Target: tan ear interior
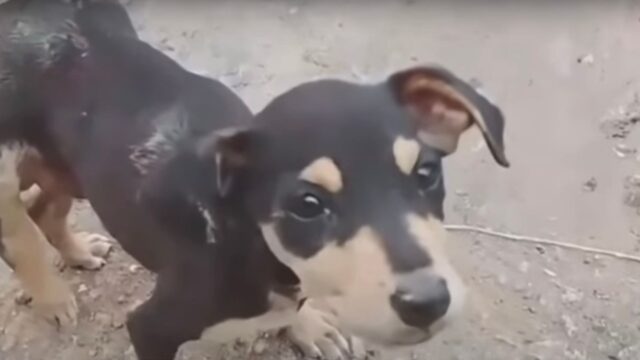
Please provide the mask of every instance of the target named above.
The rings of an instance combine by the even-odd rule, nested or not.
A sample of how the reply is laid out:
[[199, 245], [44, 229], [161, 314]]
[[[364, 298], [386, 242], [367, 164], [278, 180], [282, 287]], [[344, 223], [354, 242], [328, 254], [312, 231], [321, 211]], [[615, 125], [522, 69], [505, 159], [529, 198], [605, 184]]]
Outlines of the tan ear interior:
[[408, 80], [403, 95], [404, 101], [409, 104], [418, 117], [422, 118], [419, 135], [422, 141], [447, 153], [451, 153], [456, 150], [460, 134], [469, 128], [473, 123], [472, 118], [477, 110], [473, 108], [465, 98], [460, 95], [450, 86], [443, 82], [421, 75], [415, 75]]
[[422, 125], [422, 130], [419, 134], [419, 138], [426, 143], [447, 153], [453, 153], [456, 149], [460, 135], [472, 125], [477, 125], [486, 138], [488, 131], [485, 120], [477, 107], [450, 85], [443, 81], [421, 74], [417, 74], [408, 79], [403, 94], [406, 103], [413, 104], [413, 111], [418, 112], [418, 116], [427, 117]]
[[[423, 75], [416, 75], [408, 81], [408, 85], [405, 91], [405, 95], [409, 98], [413, 94], [418, 94], [422, 92], [430, 92], [433, 96], [433, 98], [438, 99], [449, 113], [454, 121], [463, 116], [459, 113], [464, 113], [470, 115], [472, 119], [470, 119], [484, 131], [487, 130], [482, 116], [479, 110], [463, 96], [456, 91], [453, 87], [442, 81], [430, 78]], [[466, 130], [466, 127], [461, 130]]]

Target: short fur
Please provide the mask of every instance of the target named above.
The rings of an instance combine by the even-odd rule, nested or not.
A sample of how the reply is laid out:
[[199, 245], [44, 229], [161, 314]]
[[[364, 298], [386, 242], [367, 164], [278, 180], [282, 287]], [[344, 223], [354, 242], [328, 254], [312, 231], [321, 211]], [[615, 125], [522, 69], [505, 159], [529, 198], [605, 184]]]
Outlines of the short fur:
[[[221, 83], [189, 72], [127, 31], [113, 31], [127, 16], [116, 16], [107, 21], [91, 10], [91, 0], [70, 5], [45, 0], [13, 1], [0, 7], [0, 13], [28, 17], [0, 30], [13, 52], [0, 56], [0, 72], [5, 80], [0, 89], [0, 141], [22, 141], [42, 152], [45, 162], [76, 197], [87, 197], [104, 225], [128, 253], [159, 276], [151, 299], [134, 311], [126, 323], [135, 349], [142, 360], [171, 360], [181, 344], [205, 334], [220, 334], [252, 325], [291, 326], [292, 338], [312, 352], [336, 337], [329, 350], [342, 351], [344, 340], [335, 330], [339, 328], [383, 345], [414, 344], [428, 340], [463, 303], [463, 287], [444, 252], [442, 157], [455, 150], [460, 134], [473, 125], [480, 127], [497, 162], [507, 165], [502, 142], [504, 123], [500, 110], [453, 74], [436, 66], [412, 69], [394, 74], [384, 83], [366, 86], [326, 79], [301, 85], [278, 97], [254, 118], [242, 101]], [[420, 144], [410, 155], [396, 145], [399, 137]], [[317, 164], [332, 164], [317, 175]], [[25, 26], [38, 29], [23, 37]], [[324, 303], [319, 316], [314, 304]]]

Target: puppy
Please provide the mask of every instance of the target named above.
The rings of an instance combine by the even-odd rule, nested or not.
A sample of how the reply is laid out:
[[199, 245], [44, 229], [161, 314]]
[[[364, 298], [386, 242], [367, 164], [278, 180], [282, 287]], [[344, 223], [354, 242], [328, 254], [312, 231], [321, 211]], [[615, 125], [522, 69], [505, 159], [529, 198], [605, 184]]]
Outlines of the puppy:
[[[377, 85], [360, 85], [331, 80], [303, 84], [278, 97], [254, 118], [244, 103], [221, 83], [189, 72], [137, 38], [107, 31], [93, 17], [81, 8], [55, 3], [64, 8], [61, 23], [74, 24], [42, 39], [47, 51], [38, 52], [28, 41], [19, 41], [18, 66], [9, 66], [16, 101], [1, 103], [15, 116], [0, 119], [1, 134], [14, 134], [7, 140], [24, 141], [42, 153], [44, 163], [69, 185], [67, 193], [88, 198], [103, 224], [127, 252], [159, 276], [152, 297], [130, 315], [126, 325], [136, 353], [143, 360], [172, 360], [180, 344], [203, 337], [223, 341], [250, 331], [287, 327], [291, 337], [305, 351], [338, 359], [351, 348], [339, 329], [381, 345], [405, 345], [425, 342], [442, 328], [463, 304], [464, 288], [444, 252], [442, 158], [455, 151], [460, 135], [471, 126], [479, 126], [498, 164], [507, 165], [503, 143], [504, 118], [497, 106], [447, 70], [434, 66], [404, 70]], [[44, 2], [40, 0], [22, 2], [36, 15]], [[37, 58], [35, 65], [25, 60], [24, 53]]]
[[235, 196], [248, 215], [246, 227], [257, 227], [274, 255], [298, 277], [304, 297], [322, 300], [334, 316], [338, 327], [373, 343], [388, 345], [416, 344], [427, 340], [444, 327], [463, 305], [464, 286], [445, 255], [446, 233], [442, 225], [445, 190], [442, 159], [455, 151], [461, 134], [474, 125], [480, 129], [496, 161], [503, 166], [508, 166], [503, 143], [504, 119], [498, 107], [468, 84], [438, 65], [408, 69], [391, 75], [385, 82], [374, 85], [361, 85], [335, 80], [324, 80], [303, 84], [277, 97], [257, 117], [250, 127], [218, 136], [211, 153], [216, 154], [218, 194]]

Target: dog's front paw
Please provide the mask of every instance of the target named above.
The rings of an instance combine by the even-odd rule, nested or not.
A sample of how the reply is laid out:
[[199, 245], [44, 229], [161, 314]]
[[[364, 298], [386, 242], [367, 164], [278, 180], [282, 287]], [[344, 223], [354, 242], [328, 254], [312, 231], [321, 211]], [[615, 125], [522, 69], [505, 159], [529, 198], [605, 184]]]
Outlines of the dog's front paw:
[[34, 289], [33, 294], [22, 292], [17, 296], [16, 301], [18, 304], [31, 305], [37, 314], [58, 328], [73, 326], [77, 323], [78, 306], [75, 297], [73, 293], [62, 279], [52, 278], [42, 282], [42, 289]]
[[84, 232], [72, 235], [68, 245], [60, 251], [65, 264], [69, 266], [90, 270], [100, 270], [106, 263], [105, 258], [113, 247], [112, 242], [105, 236], [99, 234]]
[[336, 320], [333, 314], [328, 311], [321, 310], [313, 305], [312, 300], [307, 300], [299, 311], [294, 322], [286, 331], [288, 337], [303, 353], [306, 357], [327, 359], [328, 360], [350, 359], [362, 356], [364, 352], [360, 343], [343, 334], [336, 325]]

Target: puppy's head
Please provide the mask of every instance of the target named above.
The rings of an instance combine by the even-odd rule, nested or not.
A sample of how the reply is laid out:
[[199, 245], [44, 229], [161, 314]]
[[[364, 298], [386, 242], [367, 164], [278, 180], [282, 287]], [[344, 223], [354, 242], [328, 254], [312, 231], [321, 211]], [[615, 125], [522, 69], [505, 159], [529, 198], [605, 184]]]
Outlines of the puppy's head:
[[261, 229], [269, 247], [279, 260], [294, 271], [306, 296], [325, 298], [345, 328], [362, 337], [381, 344], [412, 344], [427, 340], [462, 306], [464, 295], [463, 284], [447, 259], [444, 249], [446, 234], [442, 226], [444, 191], [442, 158], [455, 151], [460, 135], [472, 125], [479, 126], [497, 163], [508, 166], [503, 149], [503, 118], [499, 109], [470, 86], [442, 68], [424, 67], [397, 73], [380, 85], [366, 86], [331, 80], [306, 83], [279, 96], [258, 115], [253, 128], [218, 134], [215, 144], [218, 187], [222, 194], [239, 190], [249, 212]]

